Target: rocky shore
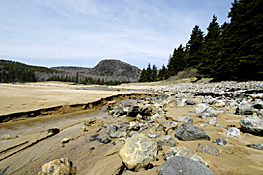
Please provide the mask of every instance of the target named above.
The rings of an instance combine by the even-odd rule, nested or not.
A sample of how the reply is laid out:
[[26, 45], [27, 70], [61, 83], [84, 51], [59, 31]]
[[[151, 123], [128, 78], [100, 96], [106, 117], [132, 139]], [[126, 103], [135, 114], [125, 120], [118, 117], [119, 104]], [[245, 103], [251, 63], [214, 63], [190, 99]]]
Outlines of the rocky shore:
[[[263, 140], [263, 82], [252, 82], [188, 83], [183, 83], [174, 85], [158, 87], [148, 90], [153, 94], [152, 97], [132, 97], [128, 100], [108, 102], [100, 111], [86, 116], [65, 119], [57, 122], [52, 121], [52, 125], [46, 126], [43, 132], [37, 132], [40, 127], [37, 123], [30, 132], [25, 130], [22, 136], [16, 135], [12, 128], [0, 131], [0, 174], [11, 174], [15, 172], [19, 174], [84, 174], [157, 174], [161, 175], [176, 174], [261, 174], [263, 162], [262, 158]], [[29, 147], [21, 147], [28, 144], [29, 137], [32, 141]], [[25, 155], [29, 156], [24, 161], [20, 160]], [[17, 165], [23, 161], [23, 165]], [[10, 133], [2, 134], [9, 131]]]

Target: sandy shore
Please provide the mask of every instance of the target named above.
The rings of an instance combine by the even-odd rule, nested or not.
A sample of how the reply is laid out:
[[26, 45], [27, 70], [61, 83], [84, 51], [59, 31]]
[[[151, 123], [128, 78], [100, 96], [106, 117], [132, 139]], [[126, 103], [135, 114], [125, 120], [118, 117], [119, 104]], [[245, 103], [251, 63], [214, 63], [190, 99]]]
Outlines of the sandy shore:
[[[47, 120], [36, 120], [25, 123], [9, 122], [13, 125], [2, 123], [0, 129], [0, 136], [7, 134], [18, 137], [10, 140], [0, 140], [0, 148], [3, 150], [0, 155], [0, 174], [37, 174], [43, 164], [58, 158], [67, 157], [74, 163], [78, 170], [78, 174], [116, 174], [122, 165], [122, 161], [119, 155], [119, 151], [123, 144], [119, 141], [117, 145], [100, 143], [96, 138], [101, 138], [107, 134], [109, 127], [130, 121], [129, 117], [114, 117], [108, 114], [105, 105], [102, 108], [86, 114], [74, 115], [62, 115], [62, 117], [52, 117]], [[167, 119], [161, 119], [156, 121], [156, 125], [143, 130], [143, 133], [161, 134], [161, 137], [165, 136], [165, 132], [157, 132], [156, 130], [158, 123], [170, 121], [176, 121], [179, 127], [182, 123], [177, 120], [178, 116], [187, 115], [193, 117], [193, 124], [199, 127], [203, 130], [210, 136], [211, 140], [182, 141], [175, 138], [175, 130], [168, 131], [168, 135], [171, 135], [176, 142], [176, 146], [184, 146], [192, 151], [204, 159], [209, 164], [209, 168], [216, 174], [262, 174], [263, 169], [262, 150], [253, 149], [246, 146], [247, 144], [258, 143], [263, 143], [263, 137], [241, 132], [240, 136], [231, 138], [226, 136], [226, 130], [230, 126], [240, 127], [239, 121], [244, 118], [239, 115], [224, 113], [220, 113], [216, 118], [223, 127], [215, 127], [206, 123], [211, 118], [203, 119], [199, 118], [197, 113], [188, 112], [195, 110], [195, 106], [189, 106], [174, 108], [167, 106], [165, 109]], [[94, 101], [108, 96], [128, 93], [141, 93], [136, 91], [101, 91], [81, 90], [81, 86], [73, 85], [62, 83], [33, 83], [16, 85], [10, 84], [0, 84], [0, 109], [1, 115], [18, 112], [50, 107], [54, 106], [86, 103]], [[138, 172], [127, 171], [123, 173], [124, 175], [137, 174], [135, 175], [150, 174], [148, 175], [157, 174], [158, 167], [165, 162], [164, 155], [170, 148], [170, 146], [162, 146], [163, 150], [159, 151], [156, 161], [152, 162], [154, 167], [148, 170], [142, 170]], [[200, 143], [211, 145], [217, 148], [220, 152], [219, 156], [212, 155], [195, 151]], [[81, 129], [84, 125], [85, 120], [92, 117], [96, 117], [100, 119], [104, 122], [105, 127], [89, 127], [87, 132]], [[218, 138], [223, 138], [229, 143], [224, 146], [217, 145], [211, 141]], [[117, 88], [138, 89], [145, 89], [148, 87], [123, 86]], [[60, 132], [49, 138], [50, 129], [56, 129]], [[70, 142], [64, 145], [60, 143], [63, 138], [71, 138]], [[191, 99], [198, 103], [202, 103], [200, 99]], [[207, 124], [207, 127], [200, 127], [200, 124]], [[152, 138], [153, 141], [158, 141], [160, 138]], [[147, 88], [158, 88], [153, 86]]]
[[83, 104], [99, 100], [99, 99], [114, 95], [120, 94], [124, 94], [139, 93], [136, 91], [124, 91], [120, 92], [116, 91], [105, 91], [87, 90], [83, 90], [82, 87], [91, 87], [89, 86], [73, 85], [68, 83], [50, 82], [45, 82], [41, 83], [37, 83], [15, 84], [0, 84], [0, 116], [9, 114], [13, 113], [30, 111], [63, 105], [79, 104]]

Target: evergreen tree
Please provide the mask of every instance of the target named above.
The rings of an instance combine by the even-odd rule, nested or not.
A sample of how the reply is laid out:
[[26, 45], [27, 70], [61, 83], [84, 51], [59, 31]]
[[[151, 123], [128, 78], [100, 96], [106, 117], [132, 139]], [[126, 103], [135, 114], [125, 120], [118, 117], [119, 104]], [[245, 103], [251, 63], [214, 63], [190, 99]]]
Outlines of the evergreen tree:
[[151, 73], [151, 81], [156, 81], [157, 79], [157, 67], [154, 65], [153, 65]]
[[186, 65], [188, 68], [191, 67], [196, 67], [201, 62], [201, 58], [202, 56], [200, 50], [202, 48], [204, 40], [203, 33], [197, 24], [193, 29], [191, 34], [190, 39], [187, 44], [187, 46], [189, 49], [189, 56], [186, 61]]
[[214, 14], [212, 21], [207, 29], [208, 32], [204, 39], [204, 45], [200, 52], [202, 52], [202, 56], [201, 61], [197, 67], [201, 73], [206, 75], [215, 76], [217, 70], [217, 66], [216, 62], [220, 49], [219, 40], [220, 34], [221, 32], [220, 27], [217, 21], [217, 18]]
[[151, 82], [152, 80], [152, 71], [150, 63], [149, 62], [147, 69], [146, 68], [145, 79], [146, 82]]
[[139, 78], [138, 82], [145, 82], [146, 80], [146, 71], [144, 67], [140, 74], [140, 78]]

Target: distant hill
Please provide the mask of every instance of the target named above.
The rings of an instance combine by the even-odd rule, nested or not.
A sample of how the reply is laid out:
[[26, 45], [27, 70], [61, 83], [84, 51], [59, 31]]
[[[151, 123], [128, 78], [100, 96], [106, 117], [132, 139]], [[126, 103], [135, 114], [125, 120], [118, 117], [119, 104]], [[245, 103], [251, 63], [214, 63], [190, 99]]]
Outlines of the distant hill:
[[108, 60], [103, 60], [98, 63], [94, 68], [74, 67], [52, 67], [52, 69], [60, 71], [71, 72], [75, 72], [84, 73], [92, 75], [103, 76], [103, 77], [108, 76], [112, 76], [116, 78], [119, 78], [124, 79], [122, 78], [130, 79], [134, 81], [137, 81], [141, 71], [140, 69], [136, 67], [126, 63], [119, 60], [114, 60], [110, 59]]
[[87, 84], [106, 84], [110, 85], [117, 84], [125, 82], [137, 82], [141, 71], [140, 69], [136, 67], [118, 60], [102, 60], [93, 68], [78, 67], [66, 66], [54, 67], [50, 68], [42, 67], [32, 66], [17, 62], [5, 60], [0, 60], [0, 83], [13, 82], [25, 82], [29, 81], [33, 82], [46, 81], [50, 80], [55, 81], [64, 81], [80, 83]]

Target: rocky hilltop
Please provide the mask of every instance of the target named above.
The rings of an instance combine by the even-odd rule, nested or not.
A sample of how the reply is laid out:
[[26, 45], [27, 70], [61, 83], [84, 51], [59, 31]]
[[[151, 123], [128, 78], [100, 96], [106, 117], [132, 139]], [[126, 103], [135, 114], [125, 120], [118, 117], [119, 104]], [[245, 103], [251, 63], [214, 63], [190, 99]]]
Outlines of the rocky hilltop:
[[119, 60], [107, 59], [109, 60], [103, 60], [98, 63], [94, 68], [76, 67], [52, 67], [52, 69], [59, 71], [64, 71], [70, 73], [78, 73], [83, 76], [88, 76], [94, 78], [102, 78], [108, 80], [125, 80], [133, 82], [137, 81], [141, 71], [139, 68], [126, 63]]

